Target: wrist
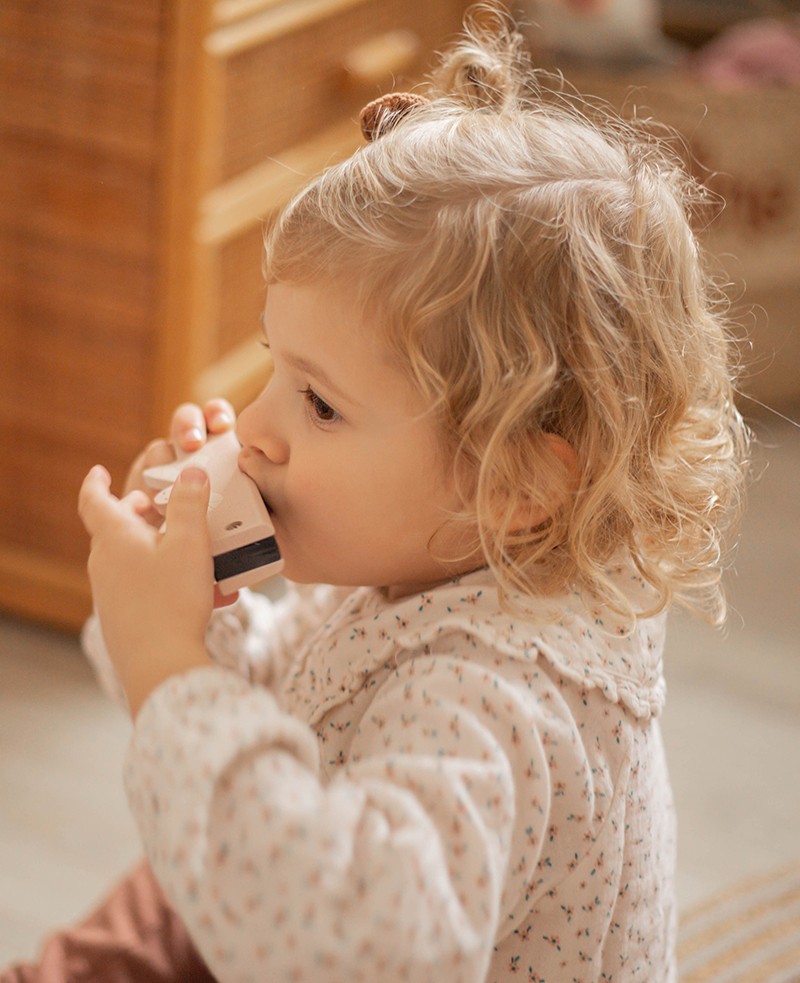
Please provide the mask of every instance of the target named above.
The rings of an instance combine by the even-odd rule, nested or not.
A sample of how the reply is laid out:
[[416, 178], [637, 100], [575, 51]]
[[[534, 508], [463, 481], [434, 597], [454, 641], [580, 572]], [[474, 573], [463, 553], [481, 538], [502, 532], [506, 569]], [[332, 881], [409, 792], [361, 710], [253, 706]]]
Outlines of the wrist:
[[182, 645], [170, 647], [166, 644], [150, 657], [139, 658], [123, 680], [131, 716], [135, 720], [141, 708], [151, 694], [163, 683], [169, 679], [195, 669], [209, 667], [213, 664], [203, 644], [188, 644], [184, 641]]

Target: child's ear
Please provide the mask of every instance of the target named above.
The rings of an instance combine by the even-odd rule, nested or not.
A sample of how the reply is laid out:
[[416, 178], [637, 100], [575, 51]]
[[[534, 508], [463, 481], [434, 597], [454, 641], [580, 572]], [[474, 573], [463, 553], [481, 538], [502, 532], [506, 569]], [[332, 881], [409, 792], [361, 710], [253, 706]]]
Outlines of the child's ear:
[[510, 532], [517, 533], [534, 528], [542, 524], [557, 511], [572, 490], [576, 487], [578, 478], [578, 461], [576, 452], [570, 443], [556, 434], [549, 433], [544, 435], [547, 451], [554, 458], [563, 478], [558, 484], [558, 489], [547, 503], [529, 501], [522, 495], [515, 508]]
[[574, 485], [578, 477], [578, 460], [576, 451], [570, 443], [563, 438], [555, 434], [547, 433], [545, 439], [549, 450], [561, 463], [564, 467], [568, 476], [570, 486]]

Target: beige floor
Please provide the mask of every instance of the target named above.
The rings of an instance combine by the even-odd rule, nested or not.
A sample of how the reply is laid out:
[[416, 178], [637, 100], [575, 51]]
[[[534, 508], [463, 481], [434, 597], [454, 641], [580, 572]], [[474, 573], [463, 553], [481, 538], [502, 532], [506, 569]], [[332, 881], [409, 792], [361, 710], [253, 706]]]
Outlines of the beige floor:
[[[668, 649], [669, 704], [664, 724], [681, 824], [678, 891], [685, 906], [748, 874], [800, 855], [800, 430], [772, 424], [762, 435], [759, 459], [769, 466], [753, 488], [739, 555], [739, 572], [730, 589], [736, 610], [725, 638], [702, 626], [676, 617]], [[43, 930], [78, 917], [138, 854], [136, 835], [125, 807], [119, 772], [129, 726], [124, 716], [102, 698], [73, 641], [39, 629], [0, 619], [0, 965], [33, 954]]]

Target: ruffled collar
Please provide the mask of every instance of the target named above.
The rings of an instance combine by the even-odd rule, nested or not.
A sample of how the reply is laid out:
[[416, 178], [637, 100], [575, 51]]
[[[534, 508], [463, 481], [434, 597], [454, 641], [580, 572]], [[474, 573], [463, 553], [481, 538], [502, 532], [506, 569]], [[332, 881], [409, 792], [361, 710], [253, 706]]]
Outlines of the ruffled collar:
[[[372, 682], [374, 674], [382, 668], [391, 669], [406, 655], [427, 652], [442, 637], [456, 633], [475, 645], [482, 644], [512, 659], [533, 662], [543, 657], [559, 675], [587, 689], [599, 689], [609, 701], [624, 705], [635, 717], [646, 718], [660, 713], [666, 699], [662, 663], [666, 615], [640, 620], [630, 627], [608, 610], [588, 601], [579, 590], [526, 605], [526, 617], [517, 617], [504, 611], [499, 602], [496, 579], [484, 568], [433, 589], [392, 602], [375, 588], [359, 588], [351, 592], [332, 587], [333, 613], [309, 641], [286, 679], [285, 698], [311, 722]], [[630, 565], [619, 563], [608, 569], [611, 577], [636, 608], [645, 608], [651, 599], [650, 590]]]

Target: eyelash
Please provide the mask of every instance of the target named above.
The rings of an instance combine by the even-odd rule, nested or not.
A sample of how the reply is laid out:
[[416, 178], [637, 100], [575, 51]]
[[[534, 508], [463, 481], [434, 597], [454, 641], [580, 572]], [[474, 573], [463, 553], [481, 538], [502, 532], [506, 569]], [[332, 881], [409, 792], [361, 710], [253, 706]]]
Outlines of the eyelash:
[[[314, 423], [319, 426], [331, 426], [337, 423], [341, 418], [337, 411], [327, 403], [308, 385], [305, 389], [299, 390], [299, 393], [304, 396], [308, 407], [308, 411]], [[326, 416], [329, 412], [333, 416]]]
[[[297, 391], [304, 397], [307, 404], [309, 415], [312, 416], [312, 421], [319, 426], [331, 426], [337, 423], [341, 418], [338, 412], [321, 398], [309, 385], [303, 389]], [[267, 340], [259, 340], [258, 344], [269, 352], [270, 346]], [[322, 412], [329, 412], [333, 416], [327, 419]]]

